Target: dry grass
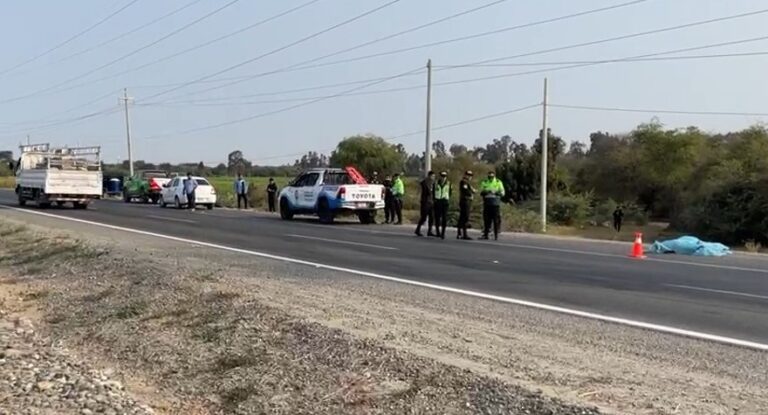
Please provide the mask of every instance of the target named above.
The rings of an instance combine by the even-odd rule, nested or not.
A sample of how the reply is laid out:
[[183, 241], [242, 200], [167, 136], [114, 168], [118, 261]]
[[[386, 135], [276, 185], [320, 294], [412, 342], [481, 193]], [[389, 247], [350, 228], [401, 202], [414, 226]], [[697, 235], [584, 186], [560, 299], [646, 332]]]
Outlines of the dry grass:
[[0, 178], [0, 188], [15, 188], [15, 177], [5, 176], [1, 177]]

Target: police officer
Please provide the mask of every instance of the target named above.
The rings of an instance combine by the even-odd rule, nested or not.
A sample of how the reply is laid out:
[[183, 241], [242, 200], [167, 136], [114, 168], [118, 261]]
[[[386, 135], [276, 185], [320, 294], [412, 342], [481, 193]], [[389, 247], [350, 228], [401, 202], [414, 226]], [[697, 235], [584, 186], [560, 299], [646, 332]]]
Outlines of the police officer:
[[490, 171], [487, 178], [481, 182], [480, 187], [481, 194], [483, 197], [483, 207], [484, 229], [483, 234], [481, 239], [488, 239], [491, 225], [493, 223], [494, 235], [494, 239], [498, 239], [501, 221], [500, 211], [501, 203], [501, 199], [505, 193], [503, 183], [495, 176], [495, 172]]
[[404, 184], [401, 178], [399, 173], [395, 173], [393, 183], [392, 190], [394, 214], [397, 218], [397, 225], [402, 225], [402, 216], [403, 200], [405, 193], [405, 189]]
[[434, 201], [435, 223], [437, 234], [441, 239], [445, 239], [445, 233], [447, 225], [447, 220], [451, 190], [451, 185], [447, 177], [447, 172], [444, 171], [440, 173], [440, 178], [434, 186]]
[[471, 240], [467, 233], [472, 202], [474, 197], [475, 190], [472, 186], [471, 181], [474, 172], [467, 170], [459, 185], [459, 217], [457, 227], [457, 239]]
[[434, 196], [435, 174], [433, 171], [429, 171], [426, 178], [423, 179], [420, 184], [421, 189], [420, 218], [415, 233], [419, 237], [423, 236], [421, 229], [425, 222], [428, 223], [428, 236], [437, 236], [432, 231], [434, 219]]
[[385, 224], [395, 223], [395, 219], [394, 198], [392, 193], [393, 181], [391, 176], [386, 176], [383, 182], [385, 193], [384, 201], [385, 205], [384, 209], [385, 217]]
[[278, 187], [275, 182], [273, 178], [270, 178], [267, 188], [268, 208], [269, 212], [276, 212], [276, 196], [278, 191]]

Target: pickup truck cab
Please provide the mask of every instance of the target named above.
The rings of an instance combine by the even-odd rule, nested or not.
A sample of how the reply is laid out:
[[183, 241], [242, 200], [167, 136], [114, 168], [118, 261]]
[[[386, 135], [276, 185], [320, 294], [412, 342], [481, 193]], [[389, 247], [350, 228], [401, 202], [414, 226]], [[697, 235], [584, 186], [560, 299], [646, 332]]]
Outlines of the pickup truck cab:
[[302, 173], [280, 192], [278, 196], [281, 218], [285, 220], [290, 220], [296, 215], [317, 215], [322, 223], [332, 223], [335, 217], [345, 214], [352, 214], [357, 216], [361, 223], [368, 224], [373, 222], [375, 212], [384, 207], [384, 186], [367, 184], [360, 174], [352, 168], [340, 169], [322, 168], [308, 170]]
[[140, 171], [136, 177], [130, 177], [125, 180], [123, 190], [123, 197], [126, 204], [136, 199], [140, 200], [144, 203], [151, 203], [156, 204], [160, 198], [163, 186], [171, 181], [168, 173], [164, 171], [148, 170]]

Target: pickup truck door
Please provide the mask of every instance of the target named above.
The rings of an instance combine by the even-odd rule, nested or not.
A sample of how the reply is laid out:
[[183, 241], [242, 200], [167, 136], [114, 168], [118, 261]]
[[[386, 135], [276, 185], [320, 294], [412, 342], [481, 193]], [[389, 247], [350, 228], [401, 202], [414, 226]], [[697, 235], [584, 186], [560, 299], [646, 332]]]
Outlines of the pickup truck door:
[[298, 194], [299, 204], [302, 209], [313, 209], [315, 205], [319, 189], [317, 186], [320, 177], [319, 173], [308, 173], [303, 177], [301, 185], [298, 189], [299, 195]]

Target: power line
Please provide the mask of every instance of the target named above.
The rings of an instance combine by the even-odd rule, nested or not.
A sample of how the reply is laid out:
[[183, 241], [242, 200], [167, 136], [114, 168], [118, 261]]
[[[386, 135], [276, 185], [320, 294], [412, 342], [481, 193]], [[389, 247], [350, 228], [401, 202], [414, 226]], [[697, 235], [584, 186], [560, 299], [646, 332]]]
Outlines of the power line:
[[630, 58], [620, 59], [596, 60], [564, 61], [550, 61], [528, 62], [501, 64], [486, 64], [468, 65], [464, 64], [456, 65], [436, 65], [435, 68], [480, 67], [490, 68], [503, 67], [545, 66], [558, 65], [593, 64], [616, 62], [640, 62], [663, 61], [695, 60], [704, 59], [716, 59], [736, 57], [747, 57], [768, 55], [768, 51], [757, 51], [753, 52], [700, 55], [679, 56], [663, 57]]
[[[542, 54], [590, 46], [622, 40], [683, 29], [747, 17], [768, 13], [768, 8], [755, 11], [700, 21], [699, 21], [657, 29], [625, 35], [569, 45], [526, 53], [488, 59], [467, 64], [466, 66], [489, 63]], [[455, 67], [461, 67], [460, 64]]]
[[[449, 124], [442, 125], [432, 128], [432, 131], [437, 131], [452, 128], [477, 122], [489, 119], [496, 118], [531, 109], [541, 107], [540, 103], [533, 104], [508, 110], [491, 114], [481, 116]], [[304, 152], [263, 157], [254, 160], [259, 161], [301, 156], [307, 153], [305, 150]], [[420, 130], [384, 138], [387, 141], [393, 141], [402, 138], [423, 134], [426, 130]], [[334, 150], [333, 148], [329, 149], [319, 150], [320, 153], [326, 153]]]
[[275, 54], [320, 36], [326, 33], [361, 19], [393, 5], [402, 0], [391, 0], [384, 4], [329, 27], [277, 48], [252, 58], [245, 60], [221, 70], [175, 87], [165, 90], [145, 98], [150, 99], [170, 93], [201, 81], [209, 79], [224, 73], [226, 73], [238, 68]]
[[[226, 84], [186, 94], [184, 96], [191, 95], [195, 95], [239, 84], [265, 75], [289, 71], [295, 68], [303, 67], [305, 65], [365, 47], [424, 29], [453, 19], [471, 14], [499, 4], [507, 0], [496, 0], [491, 2], [456, 13], [413, 27], [394, 33], [349, 47], [324, 55], [300, 62], [275, 70], [260, 74], [243, 77]], [[636, 0], [633, 2], [644, 1], [648, 0]]]
[[[307, 7], [322, 0], [311, 0], [292, 8], [266, 18], [247, 26], [216, 38], [188, 48], [183, 50], [154, 60], [141, 65], [124, 70], [114, 74], [98, 78], [92, 81], [71, 86], [65, 89], [58, 91], [60, 92], [85, 86], [111, 79], [158, 64], [188, 53], [214, 44], [265, 24]], [[158, 87], [167, 87], [182, 86], [186, 83], [176, 83], [167, 85], [161, 85]], [[209, 81], [212, 82], [223, 82], [221, 81]]]
[[[676, 53], [681, 53], [704, 49], [733, 45], [765, 40], [768, 40], [768, 36], [761, 36], [763, 37], [752, 38], [734, 41], [724, 42], [699, 46], [665, 51], [622, 58], [569, 65], [514, 73], [489, 76], [436, 83], [435, 85], [440, 86], [461, 84], [507, 78], [534, 74], [551, 72], [610, 63], [617, 63], [640, 58], [645, 58]], [[457, 65], [454, 67], [467, 67], [467, 65]]]
[[36, 120], [27, 121], [12, 123], [6, 123], [3, 125], [24, 125], [44, 123], [57, 122], [64, 121], [62, 120], [53, 120], [47, 119], [56, 116], [69, 113], [88, 106], [95, 103], [105, 99], [108, 97], [112, 97], [121, 90], [112, 90], [106, 94], [102, 95], [87, 102], [70, 108], [66, 110], [54, 113], [40, 119]]
[[176, 133], [162, 134], [151, 137], [156, 138], [179, 134], [189, 134], [223, 127], [225, 126], [237, 124], [272, 115], [285, 112], [333, 98], [339, 97], [352, 92], [402, 77], [407, 76], [411, 74], [422, 70], [421, 68], [417, 68], [402, 73], [385, 78], [381, 80], [369, 83], [343, 91], [337, 94], [308, 101], [271, 111], [256, 114], [242, 118], [237, 119], [215, 124], [191, 129]]
[[[195, 95], [231, 86], [250, 80], [278, 73], [296, 71], [352, 62], [383, 56], [401, 53], [433, 46], [447, 44], [501, 33], [550, 23], [611, 10], [641, 3], [648, 0], [635, 0], [628, 2], [622, 3], [611, 6], [594, 9], [523, 24], [516, 25], [504, 28], [427, 44], [385, 52], [311, 65], [312, 63], [353, 50], [407, 33], [477, 11], [481, 8], [471, 9], [413, 28], [367, 42], [326, 55], [304, 61], [278, 69], [238, 78], [227, 84], [189, 93], [182, 96]], [[480, 7], [488, 7], [497, 3], [493, 2]]]
[[12, 71], [24, 66], [37, 60], [55, 51], [77, 39], [88, 33], [111, 19], [119, 14], [139, 1], [140, 0], [133, 0], [123, 6], [85, 29], [70, 37], [58, 44], [35, 56], [4, 70], [0, 71], [0, 75], [4, 75]]
[[84, 49], [59, 59], [55, 63], [60, 63], [87, 53], [115, 42], [141, 30], [177, 14], [199, 3], [204, 0], [194, 0], [170, 12], [165, 14], [135, 28], [111, 38], [93, 46]]
[[[181, 105], [202, 106], [231, 106], [269, 104], [310, 100], [329, 96], [316, 96], [254, 101], [236, 102], [230, 100], [262, 96], [279, 95], [283, 94], [357, 84], [371, 81], [367, 80], [364, 81], [355, 81], [289, 90], [268, 92], [230, 97], [224, 97], [182, 101], [171, 101], [142, 104], [146, 106], [177, 106]], [[553, 61], [500, 64], [476, 65], [480, 67], [506, 67], [529, 66], [574, 65], [653, 61], [670, 61], [704, 59], [718, 59], [735, 57], [768, 56], [768, 51], [754, 52], [684, 56], [635, 58], [623, 58], [600, 60], [576, 61]], [[417, 86], [392, 88], [354, 93], [345, 95], [350, 96], [372, 95], [386, 93], [416, 90], [426, 88], [422, 85]], [[435, 68], [451, 68], [456, 66], [444, 65]], [[511, 76], [509, 73], [501, 76]], [[475, 79], [464, 80], [470, 82]], [[459, 65], [463, 68], [467, 65]]]
[[75, 81], [86, 77], [107, 67], [111, 66], [159, 43], [185, 30], [194, 25], [215, 15], [238, 2], [240, 0], [231, 0], [231, 1], [195, 20], [165, 35], [158, 39], [130, 52], [77, 76], [57, 84], [34, 92], [29, 94], [12, 98], [2, 100], [0, 103], [5, 103], [17, 101], [49, 92]]
[[588, 106], [553, 104], [549, 104], [550, 107], [580, 110], [599, 111], [622, 112], [643, 113], [666, 114], [697, 115], [728, 116], [763, 116], [768, 117], [768, 113], [750, 112], [737, 112], [715, 111], [693, 111], [679, 110], [657, 109], [646, 109], [632, 108], [610, 107]]
[[23, 129], [11, 132], [7, 132], [3, 134], [6, 137], [30, 132], [33, 133], [50, 130], [52, 128], [70, 124], [76, 124], [91, 119], [109, 115], [119, 112], [120, 108], [114, 107], [116, 108], [110, 108], [76, 117], [71, 119], [55, 121], [50, 123], [33, 128], [27, 129]]

